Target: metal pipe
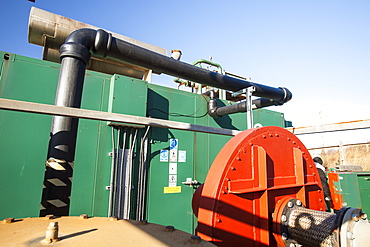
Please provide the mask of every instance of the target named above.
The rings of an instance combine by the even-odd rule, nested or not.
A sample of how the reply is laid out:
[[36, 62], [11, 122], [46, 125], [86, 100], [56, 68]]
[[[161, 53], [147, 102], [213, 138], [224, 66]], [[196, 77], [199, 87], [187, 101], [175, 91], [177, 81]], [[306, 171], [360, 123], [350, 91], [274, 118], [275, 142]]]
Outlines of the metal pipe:
[[191, 64], [196, 65], [203, 63], [216, 67], [219, 69], [219, 73], [224, 74], [224, 71], [221, 65], [217, 63], [214, 63], [214, 62], [203, 59], [199, 59]]
[[114, 138], [114, 127], [112, 127], [111, 130], [112, 136], [112, 140], [111, 145], [112, 143], [112, 156], [111, 169], [110, 182], [109, 197], [108, 216], [108, 217], [112, 217], [113, 215], [113, 203], [114, 201], [113, 192], [115, 184], [114, 182], [115, 174], [115, 170], [116, 154]]
[[210, 71], [170, 58], [123, 41], [113, 38], [110, 51], [109, 50], [108, 55], [124, 61], [152, 69], [154, 72], [163, 73], [207, 85], [232, 91], [237, 91], [252, 86], [256, 89], [253, 95], [277, 100], [282, 103], [284, 103], [290, 100], [292, 96], [291, 92], [285, 88], [277, 88], [259, 84]]
[[[210, 97], [210, 100], [208, 102], [208, 114], [212, 117], [217, 118], [215, 117], [220, 117], [224, 115], [232, 114], [236, 113], [247, 112], [247, 101], [245, 101], [235, 104], [226, 106], [218, 107], [217, 105], [217, 101], [215, 98], [215, 94], [214, 90], [210, 90], [203, 94]], [[279, 105], [284, 104], [275, 100], [263, 98], [260, 98], [252, 100], [252, 109], [257, 109], [269, 106], [275, 105]]]

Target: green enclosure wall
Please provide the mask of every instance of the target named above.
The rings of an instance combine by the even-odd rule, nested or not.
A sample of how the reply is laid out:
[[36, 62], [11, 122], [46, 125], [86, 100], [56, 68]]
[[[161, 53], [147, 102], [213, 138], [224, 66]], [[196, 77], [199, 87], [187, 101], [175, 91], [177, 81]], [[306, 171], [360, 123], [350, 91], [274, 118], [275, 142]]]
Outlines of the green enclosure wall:
[[[146, 204], [144, 215], [149, 222], [173, 226], [184, 231], [193, 232], [195, 221], [191, 208], [191, 199], [195, 188], [181, 183], [189, 179], [204, 182], [208, 170], [218, 152], [231, 137], [213, 134], [198, 133], [189, 131], [155, 128], [151, 128], [148, 133], [149, 138], [147, 163]], [[150, 117], [207, 126], [239, 130], [246, 130], [246, 114], [240, 113], [215, 119], [207, 115], [207, 100], [204, 96], [152, 84], [120, 75], [109, 75], [91, 71], [86, 71], [81, 108], [102, 111]], [[0, 219], [11, 217], [39, 217], [40, 205], [51, 120], [51, 116], [0, 110]], [[119, 144], [115, 147], [113, 137], [117, 139], [119, 128], [109, 126], [107, 122], [80, 119], [72, 184], [70, 215], [87, 214], [91, 216], [108, 216], [109, 190], [112, 162], [111, 154], [114, 148], [127, 148]], [[0, 52], [0, 98], [12, 99], [47, 104], [54, 104], [59, 71], [59, 64], [34, 59], [12, 54], [7, 60], [4, 52]], [[136, 192], [138, 188], [137, 179], [137, 168], [140, 162], [138, 154], [141, 147], [140, 140], [147, 128], [139, 128], [133, 152], [132, 211], [130, 217], [135, 219]], [[284, 114], [266, 110], [255, 110], [254, 115], [255, 123], [285, 127]], [[168, 156], [175, 152], [178, 157], [175, 161], [170, 159], [166, 160], [160, 155], [167, 152]], [[170, 145], [176, 141], [176, 147]], [[228, 103], [220, 101], [219, 105]]]

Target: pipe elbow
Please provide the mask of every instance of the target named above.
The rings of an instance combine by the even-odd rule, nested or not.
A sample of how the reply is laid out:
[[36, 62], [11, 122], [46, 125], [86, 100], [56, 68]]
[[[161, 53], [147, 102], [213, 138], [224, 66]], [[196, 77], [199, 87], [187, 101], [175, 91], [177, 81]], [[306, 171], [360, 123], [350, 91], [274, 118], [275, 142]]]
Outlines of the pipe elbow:
[[216, 100], [211, 98], [208, 103], [208, 113], [211, 117], [216, 118], [220, 117], [217, 113], [217, 109], [218, 109]]
[[63, 59], [65, 57], [72, 57], [77, 58], [81, 60], [86, 64], [88, 64], [91, 57], [90, 51], [94, 53], [94, 55], [105, 57], [109, 54], [113, 37], [111, 34], [101, 29], [96, 30], [84, 28], [75, 31], [70, 34], [67, 38], [65, 43], [61, 46], [60, 51], [60, 59]]

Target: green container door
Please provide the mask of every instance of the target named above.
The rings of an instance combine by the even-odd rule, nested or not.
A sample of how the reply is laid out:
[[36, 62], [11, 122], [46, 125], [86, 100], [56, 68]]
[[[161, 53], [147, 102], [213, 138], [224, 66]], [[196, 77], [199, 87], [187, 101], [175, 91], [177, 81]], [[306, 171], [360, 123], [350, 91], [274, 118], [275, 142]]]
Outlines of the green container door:
[[370, 214], [370, 173], [366, 174], [359, 174], [357, 175], [358, 179], [359, 189], [361, 199], [362, 207], [363, 211], [369, 214]]

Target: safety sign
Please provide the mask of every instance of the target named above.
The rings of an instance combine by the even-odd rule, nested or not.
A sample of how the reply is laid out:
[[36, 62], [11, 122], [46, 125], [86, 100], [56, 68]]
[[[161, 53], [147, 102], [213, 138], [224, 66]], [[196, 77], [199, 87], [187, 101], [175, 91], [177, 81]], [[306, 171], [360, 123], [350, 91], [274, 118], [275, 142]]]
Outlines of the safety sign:
[[175, 187], [177, 183], [177, 175], [169, 175], [169, 187]]
[[178, 153], [178, 162], [186, 162], [186, 151], [182, 150], [179, 150]]
[[170, 139], [170, 150], [176, 149], [177, 151], [178, 147], [178, 139]]
[[168, 162], [168, 150], [160, 150], [160, 162]]
[[177, 162], [177, 149], [171, 149], [170, 152], [170, 162]]

